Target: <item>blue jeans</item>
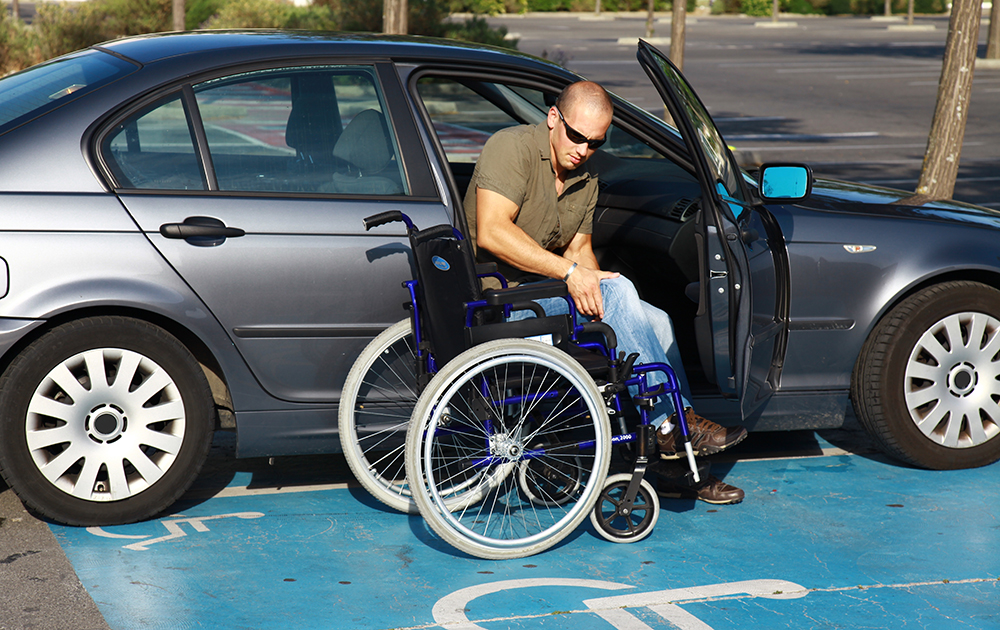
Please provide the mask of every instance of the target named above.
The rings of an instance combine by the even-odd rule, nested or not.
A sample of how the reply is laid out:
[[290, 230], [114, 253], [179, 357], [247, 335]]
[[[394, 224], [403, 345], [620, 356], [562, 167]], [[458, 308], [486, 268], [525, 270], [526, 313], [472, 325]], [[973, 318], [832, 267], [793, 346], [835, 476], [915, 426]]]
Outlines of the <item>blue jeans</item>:
[[[672, 368], [680, 384], [682, 399], [685, 407], [690, 407], [690, 391], [677, 344], [671, 319], [667, 313], [641, 300], [632, 282], [623, 276], [602, 280], [600, 284], [604, 309], [603, 321], [613, 328], [617, 336], [618, 350], [626, 353], [639, 352], [638, 363], [665, 363]], [[652, 424], [659, 425], [675, 410], [670, 396], [660, 396], [652, 413]], [[568, 303], [562, 298], [547, 298], [537, 301], [547, 315], [568, 314]], [[535, 316], [529, 310], [513, 312], [509, 320], [514, 321]], [[651, 372], [648, 377], [651, 387], [665, 380], [661, 372]], [[578, 314], [578, 318], [582, 321], [588, 318]]]

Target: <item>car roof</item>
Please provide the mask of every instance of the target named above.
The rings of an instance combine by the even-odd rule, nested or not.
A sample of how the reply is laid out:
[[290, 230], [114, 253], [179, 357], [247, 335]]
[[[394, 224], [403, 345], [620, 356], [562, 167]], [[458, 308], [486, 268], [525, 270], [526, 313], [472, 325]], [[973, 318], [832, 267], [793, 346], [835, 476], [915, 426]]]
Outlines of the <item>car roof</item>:
[[248, 61], [288, 57], [324, 55], [354, 55], [367, 58], [428, 59], [476, 61], [486, 64], [523, 65], [537, 67], [542, 66], [566, 75], [570, 74], [556, 64], [518, 51], [475, 43], [416, 36], [398, 36], [364, 33], [321, 32], [268, 30], [211, 30], [143, 35], [115, 40], [95, 46], [145, 65], [177, 57], [206, 55], [225, 57], [238, 52], [241, 59]]

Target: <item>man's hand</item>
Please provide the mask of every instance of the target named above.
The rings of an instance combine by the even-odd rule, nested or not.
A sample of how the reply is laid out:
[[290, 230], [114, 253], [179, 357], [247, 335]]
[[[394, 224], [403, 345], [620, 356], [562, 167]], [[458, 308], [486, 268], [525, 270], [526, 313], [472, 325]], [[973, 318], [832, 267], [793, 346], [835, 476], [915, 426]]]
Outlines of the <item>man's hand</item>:
[[574, 301], [579, 312], [584, 315], [600, 319], [604, 317], [603, 303], [600, 285], [602, 279], [619, 277], [618, 273], [595, 270], [578, 265], [566, 282], [570, 294]]

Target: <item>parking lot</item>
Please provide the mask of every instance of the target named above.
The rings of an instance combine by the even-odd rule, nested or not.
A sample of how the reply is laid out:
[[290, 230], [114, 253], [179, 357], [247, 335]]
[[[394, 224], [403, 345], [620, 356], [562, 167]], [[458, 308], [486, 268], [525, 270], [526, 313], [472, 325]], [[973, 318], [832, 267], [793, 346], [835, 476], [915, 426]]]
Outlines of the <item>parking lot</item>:
[[[653, 535], [635, 545], [615, 545], [598, 536], [587, 522], [556, 548], [528, 559], [493, 562], [460, 555], [429, 531], [420, 518], [387, 511], [356, 486], [341, 456], [236, 460], [232, 434], [219, 433], [206, 470], [183, 500], [160, 518], [128, 526], [88, 529], [46, 525], [26, 514], [0, 484], [0, 628], [136, 629], [157, 628], [613, 628], [635, 630], [646, 628], [1000, 628], [1000, 463], [974, 470], [939, 472], [911, 469], [879, 455], [856, 426], [844, 430], [753, 435], [733, 453], [715, 459], [714, 473], [748, 493], [740, 505], [718, 506], [666, 499]], [[758, 28], [747, 18], [695, 18], [690, 25], [685, 70], [732, 144], [746, 159], [810, 161], [817, 174], [911, 189], [915, 185], [932, 113], [947, 20], [919, 18], [935, 30], [889, 31], [886, 24], [856, 18], [798, 19], [798, 27], [776, 30]], [[644, 30], [644, 17], [634, 16], [598, 21], [562, 16], [495, 18], [521, 37], [520, 50], [556, 59], [652, 111], [663, 110], [635, 61], [635, 45], [617, 43]], [[977, 71], [956, 198], [1000, 209], [1000, 70]], [[661, 21], [656, 35], [667, 35], [670, 27]]]
[[1000, 488], [996, 482], [1000, 464], [976, 470], [937, 473], [905, 468], [874, 454], [857, 431], [832, 431], [823, 434], [791, 433], [776, 440], [758, 436], [714, 470], [748, 492], [745, 503], [726, 507], [679, 500], [664, 500], [659, 523], [650, 538], [633, 545], [609, 544], [586, 524], [557, 548], [530, 558], [500, 562], [480, 560], [459, 554], [431, 533], [420, 518], [387, 511], [354, 486], [339, 456], [298, 460], [232, 460], [225, 438], [218, 440], [212, 468], [170, 516], [135, 525], [97, 529], [51, 527], [54, 534], [110, 628], [479, 628], [715, 628], [991, 628], [1000, 627]]

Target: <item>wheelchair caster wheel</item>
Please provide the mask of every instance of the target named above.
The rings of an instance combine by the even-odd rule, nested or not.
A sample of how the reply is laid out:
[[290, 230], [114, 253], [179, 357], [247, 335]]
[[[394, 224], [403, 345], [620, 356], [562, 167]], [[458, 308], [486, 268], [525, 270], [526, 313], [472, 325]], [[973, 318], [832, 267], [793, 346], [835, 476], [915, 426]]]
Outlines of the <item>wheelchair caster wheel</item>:
[[632, 478], [632, 474], [616, 474], [608, 477], [605, 485], [591, 514], [590, 521], [600, 535], [611, 542], [624, 543], [632, 543], [643, 539], [652, 532], [659, 515], [659, 499], [654, 489], [645, 479], [641, 480], [639, 489], [634, 500], [632, 508], [626, 512], [622, 505], [626, 493]]

